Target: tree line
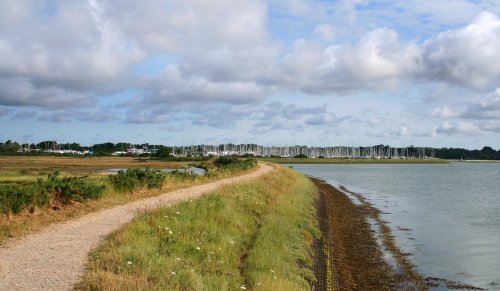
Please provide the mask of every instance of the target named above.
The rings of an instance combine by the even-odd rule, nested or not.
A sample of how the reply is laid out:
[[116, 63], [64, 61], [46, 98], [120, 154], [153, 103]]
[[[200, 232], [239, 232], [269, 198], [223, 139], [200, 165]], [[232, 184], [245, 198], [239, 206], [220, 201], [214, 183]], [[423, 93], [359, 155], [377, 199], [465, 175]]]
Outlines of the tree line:
[[[134, 144], [121, 142], [116, 144], [111, 142], [95, 144], [91, 146], [83, 146], [78, 143], [58, 143], [54, 141], [43, 141], [38, 143], [24, 144], [9, 140], [4, 142], [0, 142], [0, 155], [45, 155], [44, 151], [57, 149], [59, 150], [92, 151], [94, 155], [101, 156], [106, 156], [110, 155], [114, 152], [121, 151], [125, 151], [130, 148], [141, 148], [146, 147], [149, 149], [155, 149], [154, 153], [146, 155], [160, 157], [168, 157], [172, 151], [172, 147], [162, 145], [140, 144]], [[479, 150], [475, 149], [473, 150], [461, 148], [426, 148], [426, 154], [430, 155], [432, 153], [434, 157], [442, 159], [469, 160], [500, 160], [500, 149], [496, 150], [491, 147], [486, 146]]]

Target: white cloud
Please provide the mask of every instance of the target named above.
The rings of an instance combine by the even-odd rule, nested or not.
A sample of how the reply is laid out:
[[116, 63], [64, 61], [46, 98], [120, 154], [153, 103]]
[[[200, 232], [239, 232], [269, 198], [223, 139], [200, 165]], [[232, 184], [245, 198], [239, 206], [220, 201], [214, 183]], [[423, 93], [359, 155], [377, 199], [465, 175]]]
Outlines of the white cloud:
[[437, 108], [434, 110], [432, 115], [436, 117], [446, 118], [455, 117], [459, 115], [452, 109], [448, 106], [442, 106], [444, 107]]
[[369, 136], [381, 138], [382, 137], [398, 137], [396, 138], [403, 137], [407, 137], [412, 135], [410, 130], [409, 128], [405, 126], [401, 126], [399, 129], [395, 129], [385, 130], [378, 132], [374, 132], [370, 131], [366, 134]]
[[58, 87], [50, 86], [43, 86], [37, 87], [32, 84], [28, 78], [0, 78], [0, 104], [11, 106], [36, 106], [46, 108], [64, 108], [87, 107], [95, 105], [95, 98], [78, 92], [73, 90], [64, 90]]
[[334, 38], [334, 30], [332, 26], [328, 24], [319, 24], [321, 25], [317, 25], [314, 29], [314, 34], [325, 40], [330, 41], [332, 41]]
[[450, 135], [457, 134], [476, 135], [482, 133], [482, 130], [476, 125], [470, 122], [465, 122], [461, 121], [456, 123], [451, 123], [453, 122], [446, 121], [434, 131], [438, 134], [446, 134]]
[[392, 85], [400, 79], [410, 76], [412, 73], [420, 70], [419, 62], [420, 51], [417, 45], [413, 43], [404, 43], [400, 41], [396, 32], [388, 29], [377, 29], [368, 33], [353, 46], [349, 45], [331, 45], [325, 48], [318, 43], [302, 40], [297, 40], [291, 53], [284, 56], [278, 69], [273, 75], [275, 80], [309, 93], [320, 94], [345, 90], [357, 90], [365, 88], [383, 88]]
[[183, 75], [181, 71], [175, 66], [170, 66], [158, 77], [150, 78], [144, 82], [143, 87], [146, 92], [145, 102], [153, 104], [188, 102], [202, 102], [249, 103], [262, 100], [267, 93], [265, 88], [254, 82], [230, 81], [215, 82], [203, 77], [197, 76]]
[[429, 40], [424, 44], [423, 63], [425, 69], [423, 73], [427, 79], [449, 82], [461, 85], [467, 85], [482, 88], [487, 87], [493, 84], [496, 85], [500, 82], [500, 50], [500, 20], [495, 14], [488, 12], [483, 12], [476, 17], [472, 23], [462, 28], [446, 31]]
[[6, 107], [1, 107], [0, 105], [0, 118], [4, 116], [5, 116], [10, 113], [10, 110]]
[[81, 2], [62, 1], [57, 3], [52, 13], [47, 15], [51, 5], [45, 2], [28, 5], [32, 9], [25, 12], [30, 16], [12, 20], [9, 25], [0, 29], [0, 54], [4, 56], [0, 62], [0, 75], [22, 77], [38, 84], [43, 83], [54, 87], [84, 89], [115, 80], [123, 74], [123, 70], [130, 64], [141, 59], [143, 55], [142, 51], [136, 47], [125, 38], [113, 20], [106, 16], [104, 11], [97, 1], [89, 0], [88, 4]]
[[467, 119], [484, 120], [496, 120], [500, 121], [500, 88], [497, 88], [494, 92], [485, 96], [476, 98], [467, 104], [467, 108], [459, 117]]

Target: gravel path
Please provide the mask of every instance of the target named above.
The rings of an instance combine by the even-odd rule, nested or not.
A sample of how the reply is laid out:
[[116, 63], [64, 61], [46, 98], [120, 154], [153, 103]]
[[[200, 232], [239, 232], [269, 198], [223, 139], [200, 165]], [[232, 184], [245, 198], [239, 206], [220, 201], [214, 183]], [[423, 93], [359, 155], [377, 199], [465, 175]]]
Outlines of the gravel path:
[[245, 175], [225, 179], [171, 192], [93, 213], [78, 219], [52, 225], [41, 231], [21, 238], [12, 240], [0, 249], [0, 290], [70, 290], [85, 270], [89, 252], [98, 246], [106, 236], [132, 220], [137, 213], [143, 210], [176, 203], [183, 200], [199, 196], [205, 193], [212, 191], [221, 186], [238, 182], [246, 181], [272, 171], [274, 167], [264, 164], [260, 164], [258, 170]]

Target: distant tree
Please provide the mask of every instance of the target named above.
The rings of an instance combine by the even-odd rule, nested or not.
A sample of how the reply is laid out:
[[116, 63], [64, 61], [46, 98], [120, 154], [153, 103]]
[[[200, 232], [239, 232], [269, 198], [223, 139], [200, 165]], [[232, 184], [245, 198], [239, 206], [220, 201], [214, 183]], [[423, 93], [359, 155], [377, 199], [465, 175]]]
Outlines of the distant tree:
[[309, 157], [305, 154], [301, 154], [294, 156], [294, 158], [307, 158]]
[[113, 143], [111, 143], [107, 142], [109, 143], [96, 144], [91, 147], [91, 149], [94, 153], [96, 155], [109, 155], [115, 151], [115, 147]]
[[163, 146], [160, 146], [157, 150], [156, 154], [153, 155], [156, 157], [161, 157], [165, 158], [166, 157], [170, 157], [170, 156], [172, 152], [172, 148]]

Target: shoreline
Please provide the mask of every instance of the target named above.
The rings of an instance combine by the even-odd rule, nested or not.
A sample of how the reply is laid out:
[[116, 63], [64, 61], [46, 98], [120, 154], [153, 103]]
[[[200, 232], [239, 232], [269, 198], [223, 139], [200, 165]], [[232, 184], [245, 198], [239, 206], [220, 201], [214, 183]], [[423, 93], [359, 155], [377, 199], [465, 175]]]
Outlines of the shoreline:
[[261, 161], [276, 163], [281, 164], [447, 164], [451, 161], [440, 159], [360, 159], [338, 158], [257, 158]]
[[317, 272], [318, 282], [318, 287], [322, 285], [328, 288], [317, 288], [319, 290], [330, 290], [330, 288], [344, 290], [402, 290], [428, 290], [435, 287], [452, 289], [471, 290], [484, 290], [474, 286], [430, 276], [426, 276], [416, 271], [416, 267], [409, 258], [412, 254], [403, 252], [396, 244], [388, 223], [381, 218], [381, 211], [376, 208], [361, 195], [351, 191], [342, 186], [337, 188], [318, 178], [309, 177], [319, 190], [318, 207], [318, 223], [323, 234], [322, 239], [316, 244], [321, 244], [322, 248], [315, 246], [317, 265], [328, 266], [325, 275]]

